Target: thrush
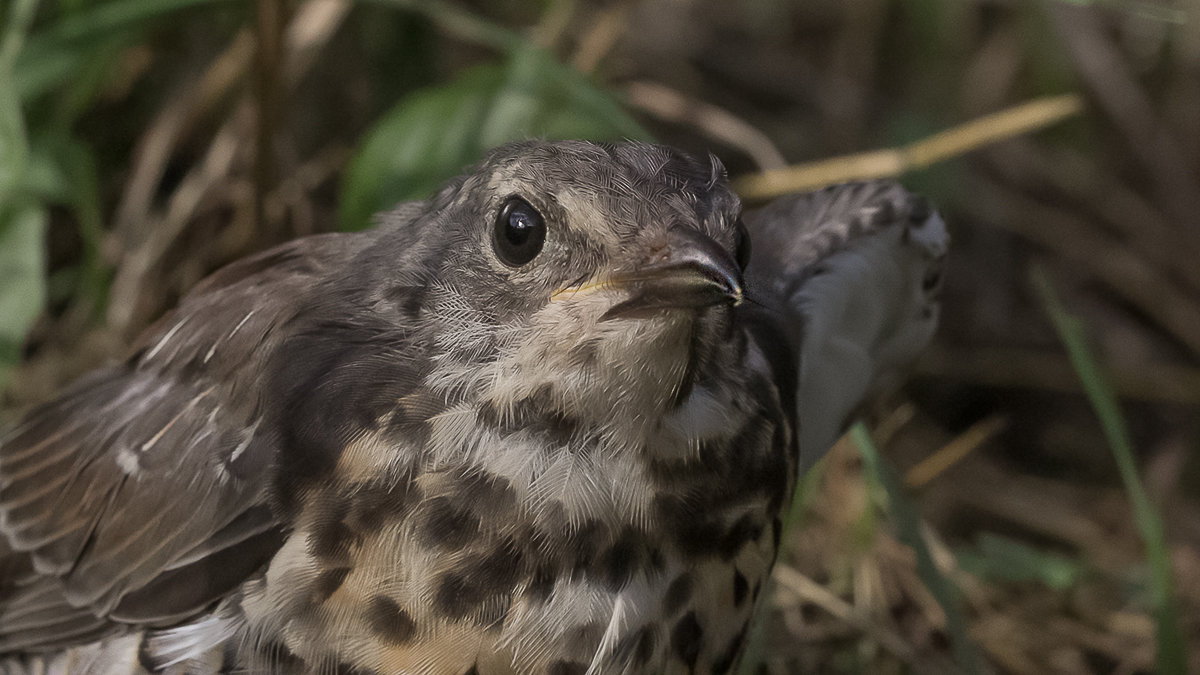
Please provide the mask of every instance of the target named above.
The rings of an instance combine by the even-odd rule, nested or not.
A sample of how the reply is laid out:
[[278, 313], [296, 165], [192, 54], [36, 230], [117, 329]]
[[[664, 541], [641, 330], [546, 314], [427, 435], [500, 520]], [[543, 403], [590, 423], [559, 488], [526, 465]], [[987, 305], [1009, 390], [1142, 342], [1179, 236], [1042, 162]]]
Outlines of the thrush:
[[655, 145], [529, 141], [501, 147], [426, 201], [401, 204], [369, 231], [306, 237], [231, 264], [204, 280], [142, 337], [127, 360], [85, 377], [27, 415], [0, 446], [0, 667], [11, 673], [586, 673], [724, 673], [732, 669], [780, 545], [781, 519], [799, 470], [825, 452], [872, 383], [903, 366], [929, 340], [935, 321], [946, 228], [924, 202], [891, 183], [861, 183], [789, 197], [745, 217], [718, 161]]

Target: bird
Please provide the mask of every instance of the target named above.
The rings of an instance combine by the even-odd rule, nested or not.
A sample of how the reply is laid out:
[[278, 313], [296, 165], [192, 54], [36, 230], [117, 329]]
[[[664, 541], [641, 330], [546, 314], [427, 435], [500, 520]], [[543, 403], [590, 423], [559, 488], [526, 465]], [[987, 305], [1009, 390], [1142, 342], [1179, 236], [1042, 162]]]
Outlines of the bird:
[[425, 200], [400, 204], [368, 230], [307, 236], [234, 262], [203, 280], [135, 342], [127, 358], [85, 376], [27, 414], [0, 441], [0, 673], [352, 673], [489, 674], [725, 673], [734, 668], [781, 543], [781, 518], [800, 472], [827, 452], [871, 388], [901, 372], [933, 335], [948, 238], [944, 222], [926, 202], [890, 180], [853, 183], [785, 197], [745, 214], [719, 160], [649, 143], [529, 140], [501, 146]]

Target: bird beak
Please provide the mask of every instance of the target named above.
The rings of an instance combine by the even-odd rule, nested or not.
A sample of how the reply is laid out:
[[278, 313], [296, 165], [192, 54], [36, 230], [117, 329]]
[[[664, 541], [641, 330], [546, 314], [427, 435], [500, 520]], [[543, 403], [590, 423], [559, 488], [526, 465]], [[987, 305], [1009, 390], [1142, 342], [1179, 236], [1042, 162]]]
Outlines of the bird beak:
[[693, 230], [675, 229], [668, 233], [665, 244], [658, 249], [650, 262], [631, 270], [615, 273], [608, 278], [607, 285], [630, 290], [630, 297], [609, 309], [600, 319], [605, 320], [617, 318], [641, 318], [652, 315], [663, 309], [697, 309], [723, 303], [736, 306], [743, 301], [744, 285], [741, 270], [731, 255], [714, 240]]

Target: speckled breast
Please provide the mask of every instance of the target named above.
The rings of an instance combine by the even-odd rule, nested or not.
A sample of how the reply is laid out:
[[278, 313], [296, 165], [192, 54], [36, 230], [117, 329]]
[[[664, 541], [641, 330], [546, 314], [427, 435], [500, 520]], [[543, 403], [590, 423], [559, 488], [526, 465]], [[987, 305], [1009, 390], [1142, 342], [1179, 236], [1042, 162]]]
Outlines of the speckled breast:
[[[242, 608], [247, 620], [238, 658], [244, 668], [279, 672], [450, 673], [728, 673], [737, 658], [752, 611], [779, 546], [781, 509], [792, 485], [793, 434], [766, 368], [748, 367], [738, 377], [700, 378], [667, 416], [646, 428], [638, 445], [614, 437], [604, 426], [581, 424], [535, 395], [513, 414], [500, 415], [487, 404], [432, 405], [427, 391], [409, 394], [406, 409], [427, 409], [423, 433], [395, 435], [390, 419], [348, 444], [330, 478], [307, 489], [294, 531], [264, 576], [243, 588]], [[459, 444], [459, 462], [438, 461], [443, 434]]]

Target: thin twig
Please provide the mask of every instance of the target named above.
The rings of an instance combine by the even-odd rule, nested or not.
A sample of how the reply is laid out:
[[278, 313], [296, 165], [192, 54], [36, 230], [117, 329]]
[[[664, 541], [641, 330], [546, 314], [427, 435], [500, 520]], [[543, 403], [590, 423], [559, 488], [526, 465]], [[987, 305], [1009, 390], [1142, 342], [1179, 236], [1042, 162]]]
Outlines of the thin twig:
[[528, 32], [529, 39], [551, 53], [559, 53], [560, 44], [563, 40], [574, 18], [577, 8], [577, 0], [551, 0], [543, 12], [539, 20]]
[[598, 17], [584, 34], [572, 59], [572, 65], [581, 72], [589, 73], [595, 70], [625, 32], [628, 27], [629, 17], [634, 3], [629, 0], [624, 0], [601, 10]]
[[[202, 197], [232, 171], [237, 149], [244, 140], [239, 129], [245, 129], [251, 103], [244, 99], [215, 134], [204, 160], [187, 174], [161, 211], [154, 213], [152, 196], [183, 128], [194, 115], [174, 102], [160, 115], [149, 136], [144, 138], [144, 155], [139, 155], [137, 174], [141, 178], [127, 191], [121, 211], [131, 220], [117, 221], [128, 228], [121, 246], [126, 252], [118, 267], [111, 290], [107, 324], [121, 335], [135, 332], [146, 318], [147, 307], [144, 298], [146, 291], [145, 279], [158, 264], [201, 205]], [[284, 85], [294, 87], [315, 60], [316, 51], [327, 42], [350, 8], [345, 0], [311, 0], [298, 7], [286, 33], [286, 51], [294, 56], [284, 70]], [[207, 94], [199, 100], [209, 103], [245, 74], [251, 54], [249, 37], [239, 37], [212, 66], [202, 81]]]
[[849, 603], [827, 589], [788, 565], [777, 564], [772, 575], [780, 585], [801, 598], [822, 608], [835, 618], [853, 627], [871, 638], [898, 658], [908, 663], [914, 662], [914, 654], [912, 649], [903, 637], [883, 626], [871, 621]]
[[[1171, 129], [1163, 123], [1149, 94], [1131, 70], [1128, 61], [1112, 43], [1101, 13], [1094, 7], [1062, 2], [1048, 3], [1048, 11], [1078, 72], [1097, 107], [1119, 130], [1118, 139], [1124, 142], [1132, 158], [1140, 165], [1157, 200], [1166, 207], [1172, 218], [1181, 224], [1194, 224], [1200, 209], [1200, 200], [1196, 188], [1196, 168], [1180, 151]], [[1194, 243], [1200, 239], [1192, 227], [1180, 231]]]
[[243, 78], [253, 59], [254, 43], [249, 31], [241, 30], [230, 44], [211, 64], [197, 81], [189, 81], [168, 96], [166, 104], [138, 140], [133, 153], [132, 167], [114, 217], [115, 229], [122, 250], [133, 249], [146, 234], [146, 226], [159, 185], [176, 148], [204, 116]]
[[1041, 129], [1080, 113], [1083, 108], [1082, 99], [1076, 94], [1066, 94], [1040, 99], [974, 120], [901, 147], [851, 155], [744, 176], [734, 181], [734, 188], [747, 200], [760, 200], [848, 181], [892, 177], [967, 153], [989, 144]]
[[1104, 282], [1115, 294], [1128, 300], [1195, 354], [1200, 354], [1200, 310], [1191, 296], [1184, 292], [1158, 269], [1131, 251], [1126, 245], [1099, 231], [1087, 221], [1054, 206], [1042, 204], [988, 180], [969, 180], [971, 191], [977, 201], [998, 216], [995, 223], [1049, 249]]
[[267, 231], [273, 228], [266, 218], [265, 200], [275, 181], [275, 135], [280, 122], [281, 110], [281, 94], [280, 79], [285, 57], [284, 46], [284, 33], [286, 22], [286, 9], [280, 0], [257, 0], [256, 25], [255, 94], [256, 110], [254, 172], [254, 221], [258, 231]]
[[1007, 422], [1002, 416], [992, 416], [974, 424], [961, 434], [942, 446], [939, 450], [925, 458], [906, 472], [904, 479], [907, 486], [914, 489], [922, 487], [970, 454], [974, 450], [993, 438], [1006, 427]]
[[1197, 248], [1188, 245], [1180, 227], [1133, 189], [1128, 182], [1115, 175], [1116, 169], [1082, 155], [1079, 151], [1062, 148], [1049, 148], [1030, 139], [1017, 139], [990, 150], [982, 158], [987, 167], [1024, 194], [1044, 194], [1043, 200], [1062, 205], [1070, 205], [1121, 237], [1122, 242], [1141, 253], [1154, 266], [1168, 270], [1195, 293], [1200, 293], [1200, 267], [1194, 265]]
[[[915, 365], [914, 370], [918, 376], [958, 380], [989, 387], [1028, 389], [1076, 394], [1081, 392], [1081, 387], [1067, 359], [1061, 354], [1029, 349], [974, 346], [968, 349], [948, 349], [936, 347], [927, 351]], [[1122, 398], [1186, 405], [1200, 405], [1200, 369], [1185, 364], [1144, 362], [1128, 364], [1107, 363], [1114, 388]]]
[[[817, 87], [818, 101], [825, 119], [837, 121], [829, 130], [830, 139], [826, 140], [826, 147], [850, 149], [859, 146], [871, 111], [871, 105], [881, 88], [876, 81], [878, 68], [882, 62], [877, 53], [885, 42], [881, 36], [889, 27], [886, 0], [858, 0], [840, 3], [843, 18], [840, 28], [833, 33], [829, 56], [829, 77], [821, 79]], [[846, 87], [843, 82], [853, 82], [858, 86]]]
[[743, 151], [760, 167], [768, 170], [785, 166], [786, 162], [769, 137], [732, 113], [720, 107], [690, 98], [678, 91], [657, 83], [644, 81], [630, 83], [626, 89], [627, 100], [629, 104], [642, 109], [664, 120], [691, 125], [710, 137]]

